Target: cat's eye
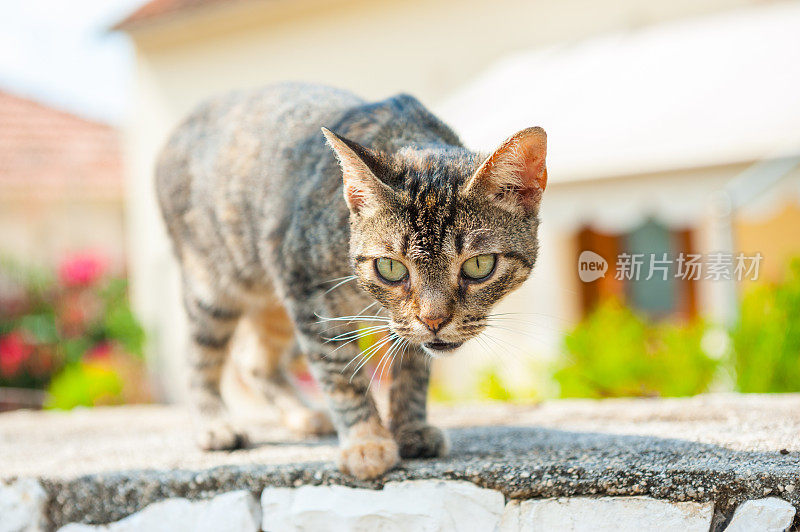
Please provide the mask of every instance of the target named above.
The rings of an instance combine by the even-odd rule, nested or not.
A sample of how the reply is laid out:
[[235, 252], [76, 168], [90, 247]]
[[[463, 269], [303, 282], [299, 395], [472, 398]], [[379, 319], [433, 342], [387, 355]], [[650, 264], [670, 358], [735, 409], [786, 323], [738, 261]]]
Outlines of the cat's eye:
[[496, 258], [495, 254], [484, 254], [472, 257], [464, 262], [461, 269], [463, 276], [470, 280], [481, 280], [486, 278], [493, 272], [495, 264]]
[[393, 283], [398, 282], [404, 279], [408, 276], [408, 271], [404, 264], [399, 261], [385, 257], [376, 259], [375, 263], [375, 267], [380, 277], [389, 282]]

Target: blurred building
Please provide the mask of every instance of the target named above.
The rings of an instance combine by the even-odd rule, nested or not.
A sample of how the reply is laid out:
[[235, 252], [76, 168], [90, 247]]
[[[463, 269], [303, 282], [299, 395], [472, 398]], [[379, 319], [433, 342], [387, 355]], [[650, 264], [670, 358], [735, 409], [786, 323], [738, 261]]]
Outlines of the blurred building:
[[[405, 2], [349, 0], [151, 0], [115, 27], [131, 36], [136, 52], [136, 102], [127, 126], [126, 145], [129, 185], [129, 229], [134, 300], [153, 338], [160, 371], [174, 382], [183, 346], [177, 276], [155, 202], [152, 173], [156, 153], [175, 123], [201, 100], [216, 92], [286, 80], [314, 81], [350, 89], [368, 98], [382, 98], [401, 91], [412, 93], [444, 116], [472, 147], [490, 148], [515, 130], [537, 124], [550, 131], [550, 185], [543, 210], [542, 261], [527, 287], [509, 298], [505, 308], [544, 316], [535, 345], [520, 337], [508, 340], [536, 350], [553, 351], [561, 332], [605, 293], [619, 293], [665, 314], [693, 315], [725, 300], [726, 286], [701, 288], [699, 283], [627, 287], [608, 278], [583, 286], [577, 279], [577, 254], [583, 247], [611, 254], [624, 250], [712, 250], [714, 239], [726, 240], [724, 217], [709, 218], [710, 198], [741, 172], [767, 155], [779, 133], [760, 139], [770, 123], [761, 124], [757, 135], [728, 135], [750, 127], [761, 111], [763, 85], [781, 82], [780, 71], [767, 68], [777, 62], [797, 82], [797, 41], [787, 38], [771, 48], [769, 28], [748, 55], [747, 67], [737, 66], [735, 54], [719, 64], [734, 29], [722, 31], [723, 43], [715, 45], [719, 19], [733, 11], [743, 27], [774, 25], [774, 17], [795, 16], [796, 4], [750, 0], [700, 0], [665, 2], [567, 0], [560, 2], [516, 0], [412, 0]], [[764, 208], [766, 215], [736, 228], [741, 250], [767, 249], [766, 235], [783, 247], [787, 226], [797, 223], [797, 212], [781, 203]], [[730, 83], [744, 81], [750, 67], [764, 67], [755, 71], [776, 74], [760, 85], [756, 76], [729, 98]], [[771, 119], [780, 119], [780, 105], [798, 106], [783, 93], [769, 110]], [[719, 113], [733, 113], [728, 120], [712, 120]], [[712, 130], [701, 129], [707, 118], [716, 124]], [[708, 45], [714, 53], [693, 55]]]
[[[758, 280], [780, 280], [791, 257], [800, 255], [800, 3], [790, 2], [722, 13], [532, 50], [506, 57], [436, 106], [437, 113], [457, 130], [468, 145], [488, 150], [505, 134], [536, 123], [549, 131], [549, 182], [542, 209], [542, 253], [531, 281], [507, 303], [506, 310], [530, 313], [542, 352], [558, 350], [563, 330], [608, 296], [620, 297], [633, 307], [654, 317], [691, 318], [704, 315], [725, 323], [735, 319], [737, 296], [757, 272], [736, 281], [737, 256], [741, 254], [748, 269], [759, 254]], [[578, 275], [580, 253], [589, 250], [609, 261], [606, 276], [584, 283]], [[619, 274], [620, 255], [645, 254], [638, 281]], [[680, 255], [702, 257], [697, 275], [679, 276]], [[666, 253], [670, 262], [665, 280], [658, 270], [649, 281], [649, 261]], [[710, 270], [713, 261], [726, 261], [731, 280]], [[519, 335], [504, 334], [505, 341], [531, 344]]]
[[123, 226], [123, 185], [120, 140], [116, 131], [108, 125], [88, 120], [0, 90], [0, 257], [47, 267], [73, 252], [91, 250], [102, 254], [120, 269], [124, 265], [125, 237]]
[[[583, 41], [516, 54], [501, 61], [437, 106], [438, 114], [457, 129], [469, 145], [489, 150], [503, 135], [531, 124], [544, 124], [551, 138], [548, 165], [551, 180], [543, 205], [544, 257], [553, 261], [553, 274], [545, 283], [552, 288], [554, 278], [562, 279], [558, 287], [580, 294], [580, 298], [570, 298], [568, 315], [579, 315], [604, 295], [628, 296], [633, 305], [654, 314], [691, 316], [714, 309], [714, 283], [685, 283], [670, 281], [668, 286], [626, 283], [609, 275], [595, 282], [582, 283], [573, 268], [555, 273], [560, 265], [576, 266], [579, 252], [590, 249], [610, 260], [625, 252], [663, 253], [762, 252], [761, 277], [779, 278], [789, 256], [800, 254], [800, 97], [800, 3], [791, 3], [763, 8], [743, 10], [628, 32], [618, 32]], [[719, 202], [733, 201], [731, 220], [720, 219]], [[734, 226], [727, 243], [719, 225], [731, 222]]]

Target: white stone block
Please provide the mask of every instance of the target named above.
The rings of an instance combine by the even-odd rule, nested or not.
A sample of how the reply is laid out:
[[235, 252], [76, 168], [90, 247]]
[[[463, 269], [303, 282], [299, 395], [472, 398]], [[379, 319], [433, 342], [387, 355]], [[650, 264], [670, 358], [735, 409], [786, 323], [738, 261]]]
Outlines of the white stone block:
[[219, 495], [209, 500], [201, 501], [192, 501], [181, 498], [168, 499], [149, 505], [140, 511], [116, 522], [105, 525], [89, 525], [73, 523], [62, 527], [58, 532], [244, 532], [258, 532], [261, 518], [260, 506], [249, 491], [235, 491]]
[[506, 505], [498, 528], [498, 532], [516, 532], [522, 530], [520, 510], [520, 501], [516, 500], [511, 500]]
[[265, 532], [276, 532], [308, 530], [343, 531], [426, 531], [491, 532], [498, 526], [503, 512], [505, 500], [502, 492], [481, 488], [468, 482], [432, 480], [388, 482], [382, 490], [357, 489], [339, 486], [305, 486], [297, 488], [266, 488], [262, 494], [262, 527]]
[[0, 532], [37, 532], [45, 529], [46, 525], [45, 509], [47, 504], [47, 494], [39, 482], [33, 479], [21, 479], [9, 484], [0, 482]]
[[738, 506], [730, 523], [726, 528], [724, 532], [747, 532], [755, 530], [766, 532], [782, 532], [791, 526], [796, 510], [793, 505], [781, 499], [773, 497], [763, 499], [746, 501]]
[[685, 532], [705, 532], [709, 530], [713, 514], [713, 503], [674, 502], [646, 497], [575, 497], [573, 498], [512, 501], [507, 505], [499, 530], [503, 532], [532, 531], [589, 532], [618, 532], [651, 530]]

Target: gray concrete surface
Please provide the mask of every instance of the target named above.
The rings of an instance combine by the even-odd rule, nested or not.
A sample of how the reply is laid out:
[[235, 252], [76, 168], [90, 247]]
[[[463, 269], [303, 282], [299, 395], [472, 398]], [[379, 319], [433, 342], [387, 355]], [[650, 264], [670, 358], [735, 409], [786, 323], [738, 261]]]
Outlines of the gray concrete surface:
[[721, 520], [741, 501], [773, 495], [800, 506], [800, 394], [764, 396], [710, 395], [687, 399], [651, 400], [559, 401], [527, 406], [493, 404], [432, 408], [431, 421], [449, 429], [453, 445], [452, 455], [444, 459], [407, 461], [379, 481], [359, 482], [341, 475], [330, 462], [335, 453], [335, 438], [300, 441], [276, 426], [262, 425], [253, 431], [253, 448], [227, 453], [204, 453], [193, 447], [186, 413], [178, 407], [151, 406], [107, 408], [69, 412], [17, 412], [0, 414], [0, 479], [39, 477], [50, 496], [50, 512], [54, 526], [74, 521], [101, 523], [116, 520], [164, 497], [204, 498], [232, 489], [247, 489], [256, 494], [267, 485], [337, 484], [378, 488], [386, 481], [432, 478], [467, 480], [503, 492], [509, 499], [580, 495], [643, 495], [674, 500], [714, 501]]

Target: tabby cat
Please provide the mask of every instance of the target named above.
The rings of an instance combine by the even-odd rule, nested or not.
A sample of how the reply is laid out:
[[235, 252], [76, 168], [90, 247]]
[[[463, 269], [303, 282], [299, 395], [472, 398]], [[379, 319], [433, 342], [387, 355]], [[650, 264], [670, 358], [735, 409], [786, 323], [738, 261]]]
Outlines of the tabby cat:
[[[263, 354], [261, 363], [246, 370], [246, 379], [280, 410], [289, 426], [315, 434], [335, 428], [340, 440], [339, 468], [361, 479], [377, 477], [397, 464], [401, 457], [433, 457], [448, 453], [446, 434], [426, 421], [426, 398], [431, 358], [447, 356], [486, 327], [490, 308], [529, 276], [537, 255], [538, 209], [547, 178], [545, 165], [546, 135], [541, 128], [528, 128], [509, 137], [492, 155], [479, 155], [465, 148], [452, 130], [409, 95], [399, 95], [371, 104], [344, 90], [304, 84], [280, 84], [257, 90], [228, 94], [201, 105], [174, 133], [158, 160], [156, 182], [160, 206], [181, 267], [185, 309], [190, 323], [190, 389], [203, 449], [230, 449], [244, 445], [244, 436], [233, 427], [220, 394], [220, 376], [235, 328], [245, 326], [256, 335]], [[285, 363], [295, 353], [303, 353], [327, 400], [330, 416], [307, 405], [286, 376]], [[391, 375], [389, 419], [384, 424], [369, 393], [368, 360], [378, 352]], [[375, 348], [360, 353], [357, 339], [364, 334], [385, 335]]]

